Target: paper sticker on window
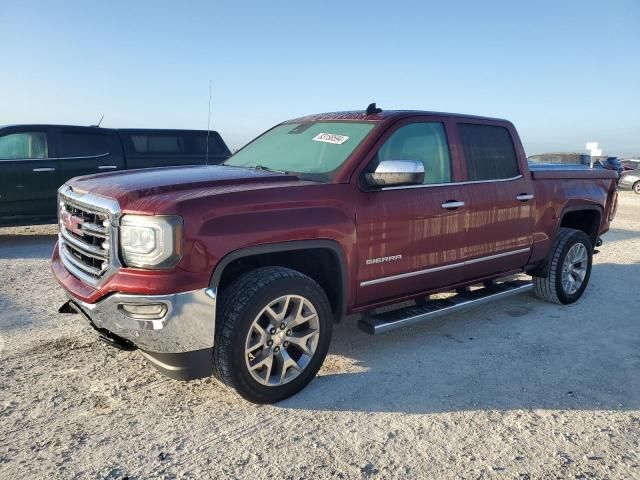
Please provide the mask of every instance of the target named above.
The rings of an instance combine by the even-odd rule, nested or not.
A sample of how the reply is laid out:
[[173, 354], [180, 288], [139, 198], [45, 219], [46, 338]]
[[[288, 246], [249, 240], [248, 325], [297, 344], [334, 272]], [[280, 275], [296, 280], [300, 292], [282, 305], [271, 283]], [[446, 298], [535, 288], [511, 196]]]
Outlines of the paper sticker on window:
[[311, 140], [315, 141], [328, 143], [335, 144], [343, 144], [350, 138], [347, 136], [337, 134], [323, 133], [319, 133]]

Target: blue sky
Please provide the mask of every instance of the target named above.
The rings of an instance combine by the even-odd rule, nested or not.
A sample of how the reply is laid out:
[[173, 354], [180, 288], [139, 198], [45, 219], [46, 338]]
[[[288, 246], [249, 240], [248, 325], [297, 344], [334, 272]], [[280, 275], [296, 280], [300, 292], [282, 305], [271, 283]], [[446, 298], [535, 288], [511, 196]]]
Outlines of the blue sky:
[[252, 2], [76, 1], [45, 2], [0, 0], [0, 124], [37, 122], [93, 124], [104, 114], [103, 126], [130, 127], [206, 128], [209, 79], [213, 80], [212, 128], [219, 130], [230, 145], [236, 148], [279, 121], [307, 113], [363, 108], [373, 100], [382, 108], [410, 108], [497, 116], [511, 119], [520, 131], [528, 155], [548, 151], [581, 151], [586, 141], [599, 141], [605, 153], [623, 155], [640, 154], [640, 1], [399, 1]]

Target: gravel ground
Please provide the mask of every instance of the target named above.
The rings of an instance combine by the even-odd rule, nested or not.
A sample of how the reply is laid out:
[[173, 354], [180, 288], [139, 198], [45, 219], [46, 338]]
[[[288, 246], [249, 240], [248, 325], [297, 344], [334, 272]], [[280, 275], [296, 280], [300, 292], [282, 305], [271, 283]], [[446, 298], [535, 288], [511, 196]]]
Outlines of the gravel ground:
[[335, 478], [619, 478], [640, 478], [640, 295], [640, 196], [621, 192], [619, 214], [595, 261], [591, 283], [583, 299], [571, 306], [547, 305], [526, 294], [377, 338], [358, 332], [353, 321], [335, 327], [332, 349], [319, 376], [300, 395], [274, 406], [254, 406], [209, 379], [187, 383], [172, 381], [155, 372], [136, 352], [119, 352], [96, 341], [80, 317], [56, 313], [65, 298], [50, 274], [47, 262], [54, 239], [55, 226], [0, 229], [0, 478]]

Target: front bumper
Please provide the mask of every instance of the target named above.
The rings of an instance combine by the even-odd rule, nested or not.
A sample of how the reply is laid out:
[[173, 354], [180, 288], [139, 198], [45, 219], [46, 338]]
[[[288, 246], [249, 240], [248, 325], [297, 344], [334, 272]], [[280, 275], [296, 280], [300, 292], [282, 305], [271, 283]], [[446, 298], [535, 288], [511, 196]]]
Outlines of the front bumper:
[[[71, 302], [83, 312], [98, 330], [105, 330], [130, 342], [144, 351], [162, 354], [172, 354], [190, 352], [212, 348], [214, 341], [216, 297], [216, 289], [204, 289], [165, 295], [135, 295], [116, 293], [92, 304], [81, 301], [67, 292]], [[153, 306], [162, 305], [162, 313], [152, 317], [130, 313], [131, 306]]]

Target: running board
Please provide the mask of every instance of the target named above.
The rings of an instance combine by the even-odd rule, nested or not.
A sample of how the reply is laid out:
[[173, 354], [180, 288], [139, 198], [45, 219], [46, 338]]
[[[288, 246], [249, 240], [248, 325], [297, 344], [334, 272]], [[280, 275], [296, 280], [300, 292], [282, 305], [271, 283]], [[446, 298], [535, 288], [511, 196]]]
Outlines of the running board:
[[384, 333], [399, 328], [412, 325], [447, 314], [460, 311], [507, 297], [529, 291], [534, 287], [530, 281], [516, 280], [500, 283], [470, 291], [463, 291], [451, 297], [444, 299], [427, 300], [424, 304], [414, 305], [365, 317], [359, 320], [358, 325], [360, 329], [367, 333], [374, 335]]

